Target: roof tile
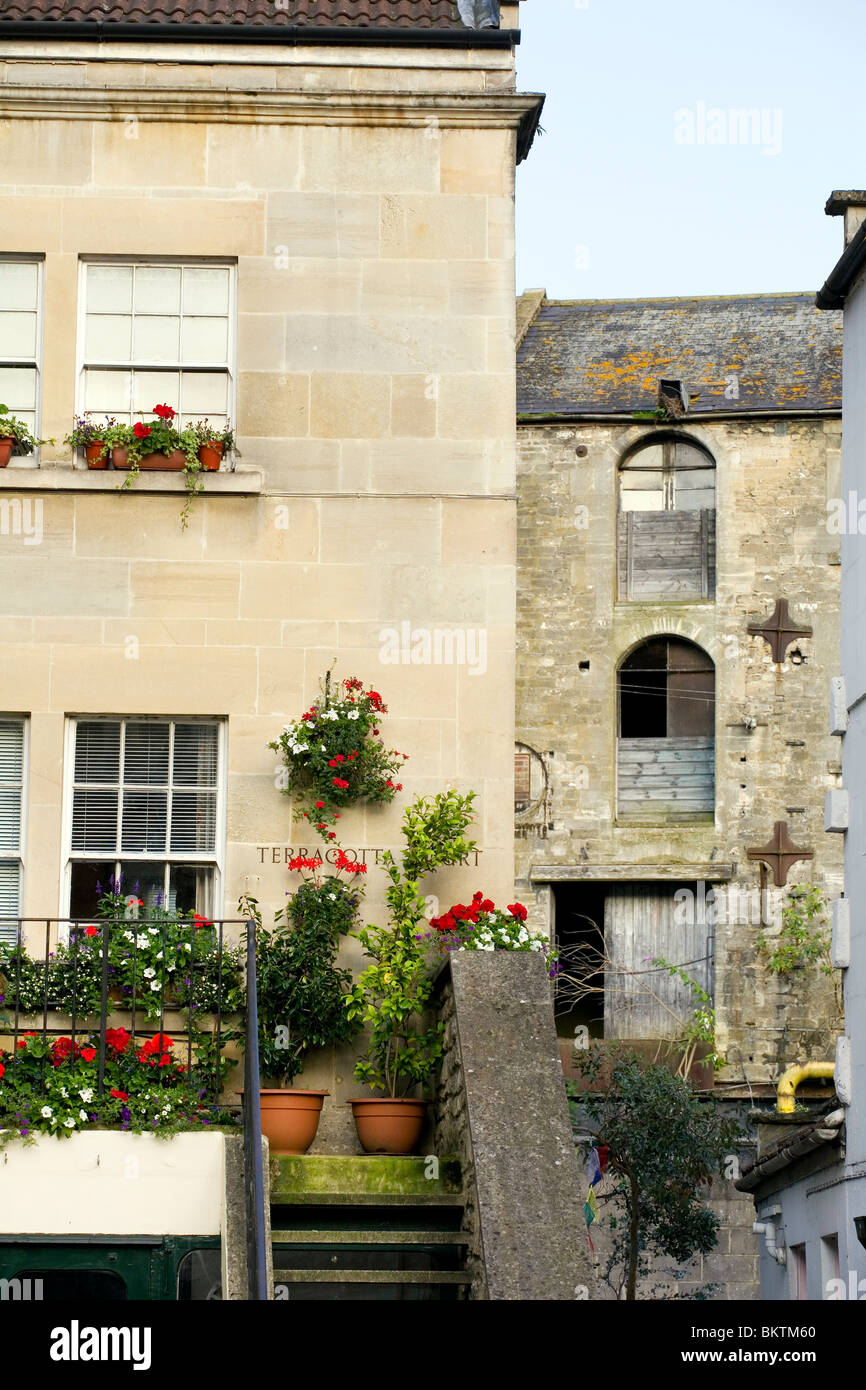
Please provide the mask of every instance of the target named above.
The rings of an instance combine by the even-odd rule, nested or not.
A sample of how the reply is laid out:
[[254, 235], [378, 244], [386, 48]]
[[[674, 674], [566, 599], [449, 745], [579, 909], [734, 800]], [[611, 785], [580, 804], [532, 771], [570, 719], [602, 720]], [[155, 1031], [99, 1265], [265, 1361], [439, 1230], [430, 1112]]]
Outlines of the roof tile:
[[175, 0], [3, 0], [0, 22], [45, 21], [95, 23], [160, 24], [183, 23], [261, 26], [362, 27], [419, 29], [463, 29], [455, 0], [279, 0]]

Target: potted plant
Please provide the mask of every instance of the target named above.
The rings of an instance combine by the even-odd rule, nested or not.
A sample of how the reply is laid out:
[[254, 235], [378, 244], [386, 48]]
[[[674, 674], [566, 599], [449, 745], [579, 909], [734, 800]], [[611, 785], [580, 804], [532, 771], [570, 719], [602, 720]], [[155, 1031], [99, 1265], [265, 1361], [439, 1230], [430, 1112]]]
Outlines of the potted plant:
[[13, 454], [20, 456], [32, 453], [35, 447], [48, 441], [37, 439], [33, 436], [28, 425], [11, 414], [6, 404], [0, 404], [0, 467], [6, 467]]
[[403, 785], [394, 780], [408, 755], [386, 749], [378, 727], [387, 708], [379, 693], [354, 676], [332, 685], [330, 669], [321, 684], [321, 695], [299, 719], [285, 726], [278, 739], [267, 745], [282, 756], [285, 777], [281, 789], [296, 800], [295, 817], [309, 820], [321, 832], [339, 818], [339, 808], [359, 802], [390, 803]]
[[211, 426], [207, 419], [196, 421], [191, 428], [198, 442], [197, 454], [201, 468], [205, 471], [219, 471], [224, 454], [234, 446], [234, 434], [228, 422], [223, 428]]
[[188, 495], [181, 513], [181, 527], [187, 527], [193, 497], [204, 489], [198, 476], [202, 469], [198, 454], [199, 442], [194, 428], [179, 429], [175, 427], [176, 411], [165, 403], [154, 407], [150, 421], [139, 421], [126, 429], [123, 438], [113, 446], [112, 455], [114, 468], [129, 470], [122, 489], [130, 488], [141, 470], [183, 471]]
[[118, 422], [112, 417], [106, 417], [101, 425], [93, 421], [86, 414], [76, 418], [72, 429], [62, 441], [72, 448], [83, 452], [88, 469], [95, 470], [107, 469], [113, 444], [123, 441], [128, 427]]
[[351, 983], [351, 971], [335, 966], [341, 938], [356, 921], [361, 892], [357, 885], [358, 876], [366, 872], [366, 866], [352, 861], [339, 849], [336, 859], [337, 874], [325, 876], [321, 858], [298, 857], [289, 862], [289, 870], [303, 874], [302, 882], [287, 904], [275, 914], [273, 930], [263, 931], [257, 901], [248, 897], [240, 900], [240, 911], [257, 922], [256, 964], [258, 989], [259, 1067], [264, 1084], [261, 1090], [261, 1122], [273, 1154], [304, 1154], [314, 1141], [326, 1091], [293, 1088], [294, 1079], [302, 1072], [308, 1052], [350, 1040], [361, 1025], [350, 1016], [346, 1003]]
[[463, 862], [476, 846], [463, 835], [472, 820], [473, 792], [464, 796], [453, 790], [428, 798], [419, 797], [405, 812], [402, 833], [407, 846], [399, 866], [389, 850], [382, 855], [390, 882], [386, 893], [390, 922], [388, 927], [369, 926], [353, 933], [373, 962], [355, 982], [348, 999], [348, 1016], [370, 1029], [367, 1051], [356, 1064], [353, 1076], [384, 1096], [351, 1100], [359, 1141], [367, 1153], [411, 1154], [422, 1133], [427, 1101], [406, 1093], [427, 1082], [441, 1060], [443, 1022], [427, 1023], [424, 1018], [433, 992], [433, 975], [428, 961], [425, 939], [418, 929], [426, 914], [426, 902], [420, 891], [420, 879], [442, 867]]

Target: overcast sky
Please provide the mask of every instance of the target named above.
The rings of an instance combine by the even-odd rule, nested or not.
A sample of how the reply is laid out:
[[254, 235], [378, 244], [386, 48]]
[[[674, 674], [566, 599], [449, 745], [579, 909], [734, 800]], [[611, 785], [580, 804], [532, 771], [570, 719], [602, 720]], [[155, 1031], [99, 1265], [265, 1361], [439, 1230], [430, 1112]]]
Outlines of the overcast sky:
[[518, 290], [542, 286], [555, 298], [616, 298], [817, 290], [841, 253], [841, 219], [825, 217], [823, 205], [832, 188], [866, 188], [866, 3], [862, 0], [661, 0], [528, 0], [521, 6], [523, 41], [518, 51], [519, 88], [547, 93], [541, 135], [518, 173]]

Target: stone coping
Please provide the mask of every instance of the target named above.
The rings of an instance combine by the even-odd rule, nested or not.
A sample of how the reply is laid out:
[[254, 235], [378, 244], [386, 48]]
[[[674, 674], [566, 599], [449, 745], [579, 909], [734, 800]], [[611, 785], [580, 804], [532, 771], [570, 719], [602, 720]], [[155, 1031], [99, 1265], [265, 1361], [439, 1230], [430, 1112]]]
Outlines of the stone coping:
[[[123, 489], [122, 484], [125, 472], [79, 468], [46, 466], [42, 467], [8, 467], [0, 470], [0, 492], [71, 492], [104, 493], [121, 491], [151, 493], [186, 494], [185, 472], [142, 471], [130, 489]], [[241, 495], [260, 495], [263, 489], [263, 474], [259, 469], [240, 469], [233, 472], [203, 472], [198, 475], [204, 484], [202, 496]]]
[[459, 1198], [462, 1193], [462, 1174], [458, 1159], [445, 1157], [437, 1159], [438, 1173], [431, 1172], [430, 1156], [336, 1155], [306, 1155], [273, 1155], [270, 1160], [271, 1202], [275, 1204], [319, 1200], [326, 1203], [345, 1198], [365, 1201], [416, 1198], [421, 1201], [433, 1198]]

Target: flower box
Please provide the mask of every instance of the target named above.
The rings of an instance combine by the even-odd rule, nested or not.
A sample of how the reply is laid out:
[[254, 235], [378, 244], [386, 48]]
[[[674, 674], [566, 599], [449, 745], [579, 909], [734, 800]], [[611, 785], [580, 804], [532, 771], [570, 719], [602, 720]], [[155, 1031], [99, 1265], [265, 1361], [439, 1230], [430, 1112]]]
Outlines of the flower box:
[[[173, 449], [169, 455], [157, 452], [142, 455], [138, 461], [138, 470], [143, 471], [183, 471], [186, 466], [186, 456], [181, 449]], [[112, 451], [112, 460], [115, 469], [128, 470], [131, 466], [128, 461], [128, 449], [121, 446], [115, 446]]]

